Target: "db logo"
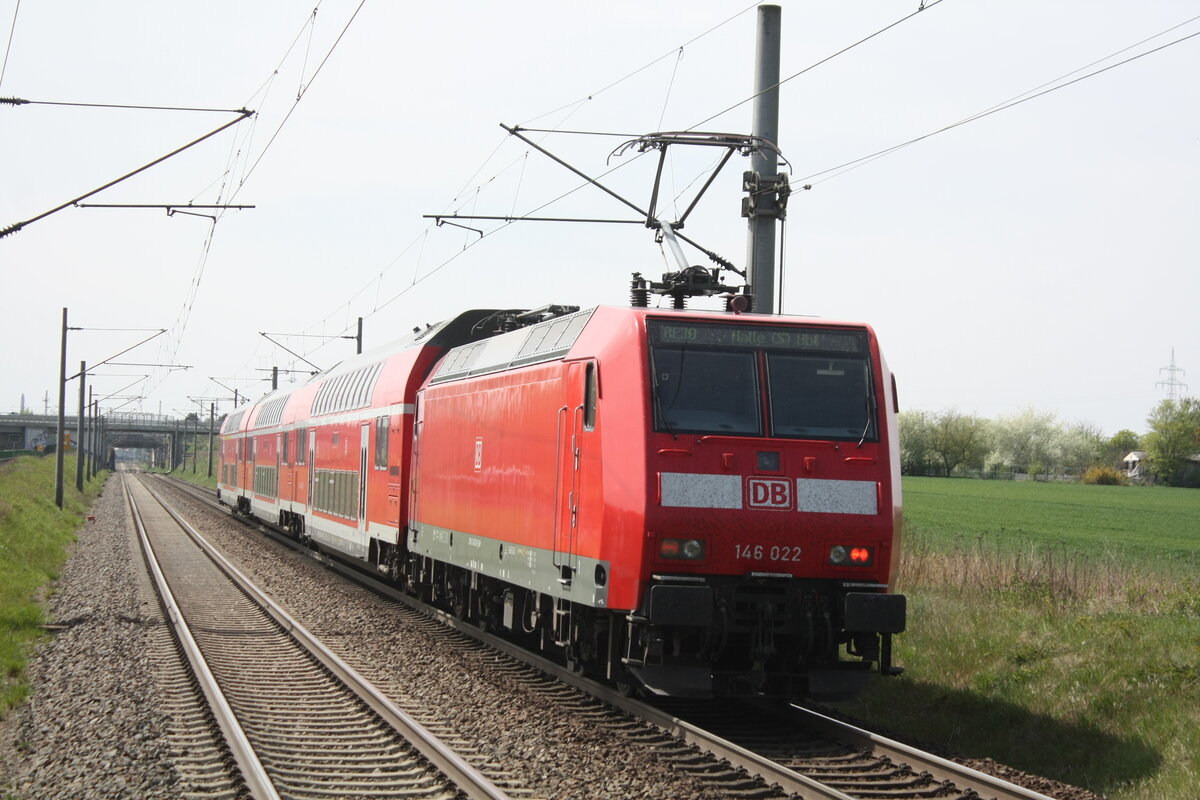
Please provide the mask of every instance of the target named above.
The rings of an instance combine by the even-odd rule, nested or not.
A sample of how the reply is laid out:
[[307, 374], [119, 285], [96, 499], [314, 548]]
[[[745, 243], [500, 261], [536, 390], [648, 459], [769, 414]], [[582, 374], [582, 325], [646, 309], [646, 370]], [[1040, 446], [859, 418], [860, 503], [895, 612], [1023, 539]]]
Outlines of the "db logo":
[[748, 479], [748, 508], [757, 508], [790, 510], [792, 506], [792, 485], [790, 480], [782, 478], [767, 478], [753, 477]]

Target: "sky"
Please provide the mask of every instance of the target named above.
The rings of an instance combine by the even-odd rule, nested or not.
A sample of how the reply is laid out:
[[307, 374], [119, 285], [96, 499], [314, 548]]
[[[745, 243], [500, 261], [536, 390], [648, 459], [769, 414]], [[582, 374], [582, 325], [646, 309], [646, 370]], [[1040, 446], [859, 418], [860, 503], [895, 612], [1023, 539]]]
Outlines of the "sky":
[[[233, 2], [34, 3], [0, 0], [1, 97], [33, 101], [0, 105], [0, 229], [38, 217], [234, 121], [225, 131], [81, 202], [95, 204], [243, 204], [252, 208], [168, 214], [165, 209], [63, 208], [0, 239], [0, 413], [56, 406], [62, 310], [69, 311], [68, 375], [167, 330], [115, 360], [139, 366], [102, 366], [89, 379], [102, 409], [178, 415], [268, 391], [271, 366], [299, 381], [312, 366], [327, 368], [353, 353], [356, 319], [362, 316], [366, 350], [469, 308], [627, 304], [630, 274], [673, 271], [651, 231], [637, 225], [472, 221], [438, 227], [427, 214], [634, 218], [628, 209], [501, 129], [500, 123], [561, 132], [528, 135], [643, 208], [649, 201], [656, 158], [613, 153], [624, 141], [655, 131], [751, 132], [756, 13], [754, 5], [711, 0], [587, 3], [405, 3], [351, 0]], [[1200, 394], [1200, 1], [939, 0], [862, 0], [852, 3], [783, 3], [781, 98], [779, 145], [795, 188], [782, 235], [784, 312], [871, 323], [899, 384], [901, 408], [1003, 417], [1031, 408], [1111, 433], [1146, 430], [1146, 415], [1166, 394], [1172, 356], [1181, 394]], [[742, 267], [747, 259], [740, 176], [750, 160], [738, 156], [726, 167], [687, 221], [686, 234]], [[662, 217], [677, 218], [714, 165], [711, 148], [673, 148], [664, 173]], [[982, 111], [1073, 80], [1077, 82], [929, 137]], [[921, 137], [920, 141], [846, 170], [834, 168]], [[62, 103], [216, 109], [192, 111], [87, 107]], [[710, 266], [705, 256], [687, 247], [689, 262]]]

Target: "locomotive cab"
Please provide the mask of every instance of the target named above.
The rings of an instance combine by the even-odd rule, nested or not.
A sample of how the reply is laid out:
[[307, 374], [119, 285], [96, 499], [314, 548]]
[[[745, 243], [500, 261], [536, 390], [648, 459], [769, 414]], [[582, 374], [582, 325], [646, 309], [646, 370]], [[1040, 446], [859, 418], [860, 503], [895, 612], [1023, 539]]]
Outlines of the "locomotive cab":
[[625, 666], [651, 691], [670, 695], [757, 694], [843, 696], [859, 690], [872, 663], [891, 674], [891, 635], [905, 630], [905, 597], [887, 593], [899, 522], [899, 493], [890, 457], [895, 435], [894, 410], [887, 402], [882, 362], [870, 328], [745, 316], [729, 322], [681, 316], [645, 319], [648, 363], [648, 458], [647, 559], [652, 568], [638, 611], [629, 617]]

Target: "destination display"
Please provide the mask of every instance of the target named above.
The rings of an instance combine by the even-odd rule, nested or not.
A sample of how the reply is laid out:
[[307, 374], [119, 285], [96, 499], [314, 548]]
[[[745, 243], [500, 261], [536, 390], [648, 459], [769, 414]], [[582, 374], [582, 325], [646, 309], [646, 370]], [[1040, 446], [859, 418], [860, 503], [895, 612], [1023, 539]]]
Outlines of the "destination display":
[[726, 348], [775, 349], [798, 351], [867, 354], [867, 331], [815, 329], [799, 327], [730, 325], [647, 320], [651, 345], [691, 345]]

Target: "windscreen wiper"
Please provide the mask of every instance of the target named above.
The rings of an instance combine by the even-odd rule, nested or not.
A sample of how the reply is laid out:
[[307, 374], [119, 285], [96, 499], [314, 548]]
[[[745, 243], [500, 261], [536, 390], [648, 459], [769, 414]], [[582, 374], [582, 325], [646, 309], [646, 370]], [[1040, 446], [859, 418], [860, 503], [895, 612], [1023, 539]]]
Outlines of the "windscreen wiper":
[[866, 403], [866, 422], [860, 439], [857, 445], [858, 449], [862, 447], [870, 429], [875, 416], [875, 404], [873, 396], [869, 391], [865, 399]]

